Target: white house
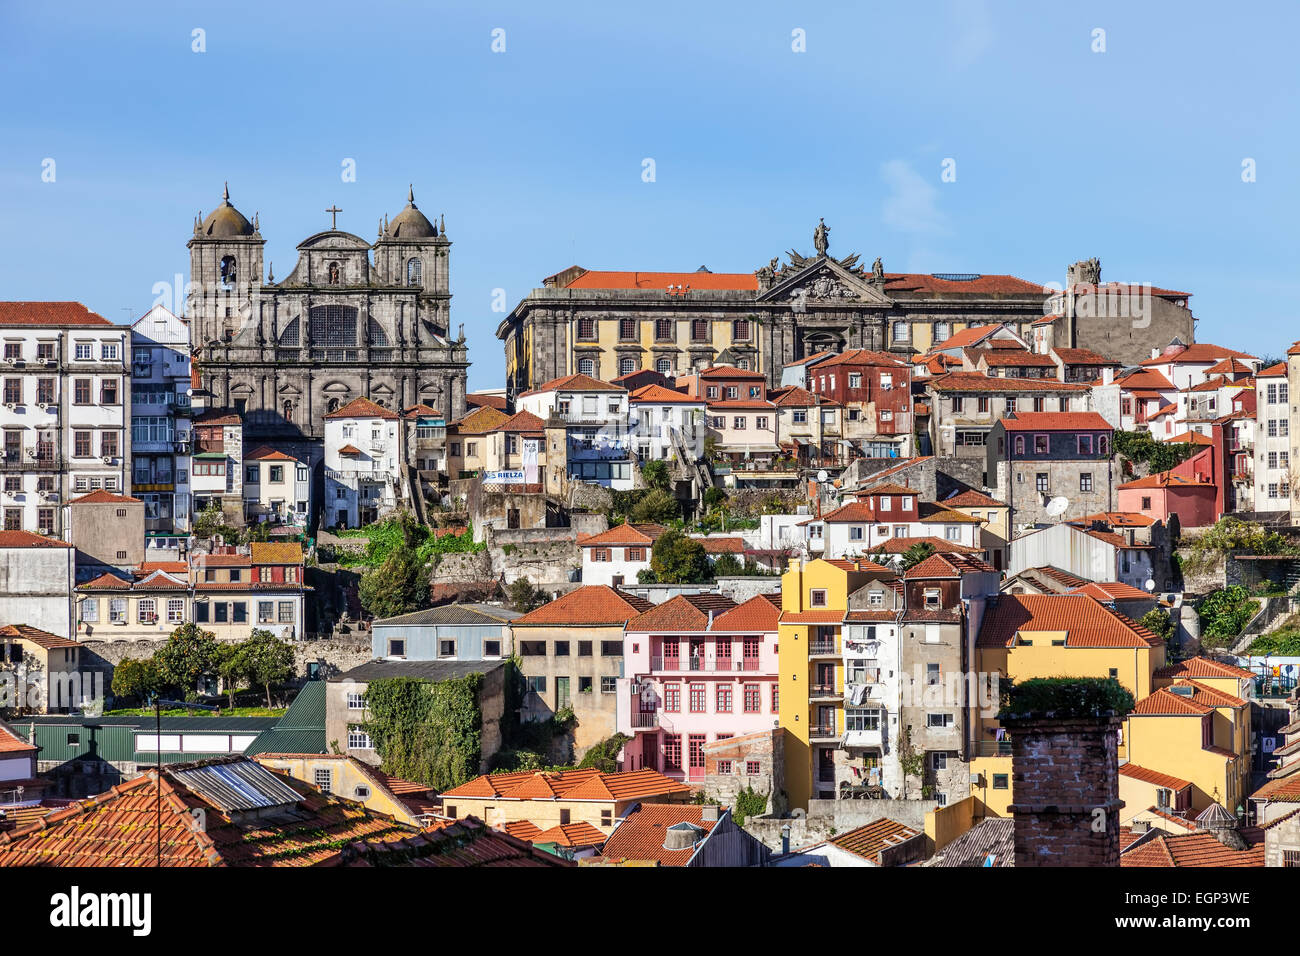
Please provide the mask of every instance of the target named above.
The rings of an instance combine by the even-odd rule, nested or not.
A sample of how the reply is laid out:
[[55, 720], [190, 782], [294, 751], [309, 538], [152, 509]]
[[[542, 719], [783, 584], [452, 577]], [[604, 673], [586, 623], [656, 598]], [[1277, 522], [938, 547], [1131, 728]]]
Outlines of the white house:
[[75, 549], [66, 542], [20, 530], [0, 531], [0, 625], [25, 625], [65, 638], [73, 637], [75, 585]]
[[1013, 577], [1026, 569], [1050, 566], [1087, 580], [1101, 582], [1117, 581], [1144, 590], [1146, 581], [1154, 578], [1154, 550], [1151, 546], [1135, 541], [1131, 533], [1081, 528], [1064, 522], [1014, 538], [1010, 544], [1010, 560], [1006, 577]]
[[618, 490], [630, 490], [633, 486], [632, 464], [629, 453], [628, 433], [629, 397], [625, 389], [580, 373], [553, 380], [536, 389], [518, 395], [516, 410], [528, 411], [545, 422], [553, 416], [565, 422], [567, 445], [567, 477], [571, 480], [587, 482]]
[[357, 527], [369, 524], [397, 509], [404, 499], [402, 473], [406, 462], [398, 413], [360, 396], [325, 417], [324, 459], [325, 465], [325, 500], [323, 504], [326, 525]]
[[59, 536], [65, 532], [61, 503], [93, 490], [124, 491], [129, 477], [129, 448], [126, 427], [130, 417], [129, 367], [126, 363], [130, 332], [75, 302], [2, 302], [0, 306], [0, 450], [3, 487], [0, 491], [0, 515], [3, 528]]
[[1282, 362], [1259, 372], [1256, 377], [1256, 391], [1254, 493], [1254, 508], [1258, 511], [1288, 511], [1290, 506], [1291, 484], [1289, 465], [1290, 438], [1289, 433], [1289, 400], [1286, 362]]
[[937, 504], [920, 502], [918, 491], [894, 484], [884, 484], [869, 490], [858, 499], [804, 524], [804, 545], [809, 552], [828, 559], [869, 555], [888, 546], [892, 540], [932, 537], [963, 547], [979, 548], [984, 520]]
[[578, 541], [582, 551], [582, 585], [605, 585], [615, 587], [637, 584], [639, 571], [650, 570], [652, 544], [665, 530], [662, 526], [654, 524], [623, 524]]
[[190, 445], [191, 385], [190, 336], [188, 324], [159, 304], [131, 325], [131, 494], [144, 502], [146, 537], [158, 540], [157, 547], [175, 548], [177, 539], [186, 536], [190, 528], [191, 468]]
[[641, 461], [666, 460], [677, 457], [679, 446], [697, 457], [703, 454], [705, 402], [701, 399], [652, 383], [632, 393], [629, 400], [628, 429], [631, 443]]
[[245, 519], [249, 524], [267, 522], [306, 527], [310, 511], [310, 472], [308, 463], [267, 445], [245, 452], [243, 459], [243, 492]]

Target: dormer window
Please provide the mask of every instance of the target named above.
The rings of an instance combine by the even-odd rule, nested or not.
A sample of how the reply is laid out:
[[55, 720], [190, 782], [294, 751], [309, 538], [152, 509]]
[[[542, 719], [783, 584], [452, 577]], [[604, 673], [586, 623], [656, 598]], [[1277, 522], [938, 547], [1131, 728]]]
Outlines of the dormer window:
[[937, 588], [927, 588], [924, 592], [924, 601], [926, 609], [938, 609], [940, 606], [940, 590]]

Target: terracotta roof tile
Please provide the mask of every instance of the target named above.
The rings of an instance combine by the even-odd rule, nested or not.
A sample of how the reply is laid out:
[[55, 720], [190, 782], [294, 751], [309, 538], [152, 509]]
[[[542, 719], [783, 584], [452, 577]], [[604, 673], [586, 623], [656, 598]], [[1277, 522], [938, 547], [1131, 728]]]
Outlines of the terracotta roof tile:
[[737, 607], [736, 602], [720, 594], [698, 594], [694, 595], [678, 595], [648, 610], [627, 622], [626, 633], [634, 633], [665, 631], [705, 631], [710, 629], [711, 617]]
[[921, 835], [920, 831], [888, 818], [881, 818], [873, 822], [833, 837], [830, 841], [833, 845], [879, 864], [880, 852]]
[[1112, 430], [1112, 426], [1097, 412], [1017, 412], [1014, 416], [1000, 419], [1004, 429], [1008, 431], [1076, 430]]
[[114, 326], [112, 322], [92, 311], [78, 301], [52, 301], [48, 302], [26, 301], [2, 301], [0, 305], [0, 326], [19, 326], [30, 325], [64, 327], [81, 327]]
[[444, 802], [449, 798], [553, 799], [611, 801], [689, 793], [689, 787], [651, 769], [605, 773], [593, 768], [562, 771], [522, 771], [509, 773], [482, 775], [442, 793]]
[[141, 503], [142, 499], [116, 494], [100, 489], [71, 500], [70, 504], [106, 504]]
[[630, 402], [636, 403], [662, 405], [667, 404], [681, 404], [704, 405], [703, 399], [656, 384], [649, 384], [631, 393]]
[[251, 452], [245, 453], [243, 457], [246, 460], [272, 460], [297, 461], [300, 460], [284, 452], [269, 446], [263, 445]]
[[986, 610], [977, 641], [979, 647], [1012, 647], [1021, 631], [1066, 632], [1066, 647], [1151, 647], [1161, 643], [1161, 639], [1145, 628], [1084, 594], [1002, 594], [994, 605]]
[[599, 847], [605, 843], [607, 835], [585, 820], [576, 823], [562, 824], [537, 833], [527, 840], [531, 843], [554, 843], [558, 845], [572, 848], [581, 847]]
[[1143, 366], [1151, 366], [1172, 363], [1189, 363], [1193, 364], [1214, 363], [1226, 358], [1256, 359], [1256, 356], [1208, 343], [1193, 343], [1138, 363]]
[[35, 644], [47, 650], [81, 646], [77, 642], [25, 624], [0, 625], [0, 637], [25, 640]]
[[472, 407], [491, 407], [501, 411], [506, 411], [507, 403], [505, 396], [491, 395], [471, 392], [466, 395], [466, 404]]
[[303, 548], [299, 542], [251, 542], [250, 547], [250, 559], [252, 563], [257, 565], [280, 564], [302, 564], [304, 560]]
[[949, 508], [972, 507], [986, 508], [993, 507], [1009, 507], [1006, 504], [978, 491], [969, 490], [952, 496], [942, 501], [942, 505]]
[[1192, 786], [1191, 782], [1171, 775], [1148, 769], [1131, 763], [1127, 763], [1119, 766], [1119, 774], [1145, 783], [1149, 783], [1174, 790], [1179, 790]]
[[533, 413], [526, 411], [519, 411], [499, 426], [499, 430], [503, 432], [531, 434], [540, 434], [544, 432], [545, 422]]
[[729, 632], [768, 633], [776, 631], [781, 613], [780, 605], [781, 597], [779, 593], [758, 595], [715, 616], [711, 630], [717, 632]]
[[684, 866], [690, 861], [700, 844], [681, 850], [668, 850], [664, 848], [668, 827], [680, 824], [688, 824], [699, 828], [706, 833], [711, 832], [716, 822], [703, 820], [702, 806], [682, 804], [642, 804], [639, 808], [625, 817], [606, 842], [601, 855], [609, 859], [652, 861], [664, 866]]
[[512, 416], [492, 406], [482, 406], [472, 410], [452, 425], [456, 433], [462, 435], [484, 434], [495, 431]]
[[718, 537], [701, 537], [691, 536], [692, 540], [698, 541], [708, 554], [742, 554], [746, 550], [744, 539], [738, 536]]
[[604, 391], [627, 392], [624, 388], [594, 378], [584, 374], [574, 374], [550, 380], [537, 388], [527, 392], [522, 393], [520, 397], [554, 391]]
[[650, 523], [639, 524], [625, 523], [610, 528], [603, 532], [582, 539], [578, 542], [581, 547], [597, 547], [629, 545], [636, 546], [651, 546], [667, 529], [662, 525]]
[[584, 626], [602, 626], [625, 625], [627, 621], [655, 606], [648, 600], [602, 585], [588, 585], [574, 590], [512, 621], [512, 627], [561, 625]]
[[1062, 382], [1055, 379], [1029, 379], [986, 376], [977, 372], [962, 372], [954, 371], [929, 379], [928, 388], [943, 392], [1081, 392], [1090, 390], [1089, 385]]
[[1198, 656], [1157, 669], [1152, 676], [1159, 678], [1217, 678], [1234, 677], [1240, 679], [1249, 679], [1254, 676], [1250, 671], [1227, 663], [1202, 656]]
[[70, 543], [24, 530], [6, 530], [0, 532], [0, 549], [21, 548], [72, 548]]
[[1260, 867], [1264, 866], [1265, 850], [1262, 832], [1255, 827], [1240, 831], [1248, 846], [1246, 850], [1239, 850], [1226, 846], [1208, 832], [1198, 832], [1183, 834], [1169, 834], [1156, 829], [1147, 840], [1132, 845], [1121, 853], [1121, 866], [1156, 867]]
[[699, 290], [719, 290], [758, 291], [757, 279], [753, 273], [673, 272], [612, 271], [588, 270], [583, 272], [563, 287], [574, 289], [637, 289], [664, 290], [670, 285], [680, 285]]

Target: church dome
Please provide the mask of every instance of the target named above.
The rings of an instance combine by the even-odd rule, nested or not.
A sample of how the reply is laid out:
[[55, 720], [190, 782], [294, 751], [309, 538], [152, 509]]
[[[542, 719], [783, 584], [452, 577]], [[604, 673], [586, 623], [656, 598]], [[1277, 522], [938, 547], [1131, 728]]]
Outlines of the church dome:
[[201, 235], [215, 237], [248, 236], [254, 235], [254, 227], [229, 201], [228, 185], [223, 192], [223, 203], [212, 212], [203, 222], [201, 228]]
[[437, 229], [423, 213], [419, 211], [414, 202], [412, 186], [408, 193], [408, 205], [389, 222], [389, 232], [392, 237], [401, 239], [422, 238], [437, 238]]

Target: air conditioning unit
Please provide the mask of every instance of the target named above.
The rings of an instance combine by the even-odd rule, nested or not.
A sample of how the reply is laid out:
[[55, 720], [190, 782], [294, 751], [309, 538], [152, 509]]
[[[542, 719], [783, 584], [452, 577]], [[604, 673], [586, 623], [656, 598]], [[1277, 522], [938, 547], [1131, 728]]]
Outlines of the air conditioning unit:
[[48, 366], [52, 364], [52, 360], [47, 358], [42, 358], [37, 360], [38, 364], [42, 366]]
[[49, 501], [53, 496], [52, 492], [43, 491], [38, 493], [39, 498], [43, 501]]
[[19, 359], [11, 357], [5, 360], [8, 365], [13, 366], [18, 363]]
[[116, 459], [112, 456], [104, 456], [102, 459], [103, 464], [108, 465], [113, 465]]
[[46, 410], [50, 407], [48, 403], [41, 402], [37, 404], [38, 409], [42, 410], [42, 411]]
[[48, 536], [52, 533], [50, 528], [46, 527], [42, 527], [38, 529], [38, 533], [42, 535]]
[[7, 410], [14, 411], [17, 407], [17, 403], [8, 402], [4, 404]]
[[975, 786], [982, 786], [982, 774], [973, 771], [970, 775], [970, 785]]

